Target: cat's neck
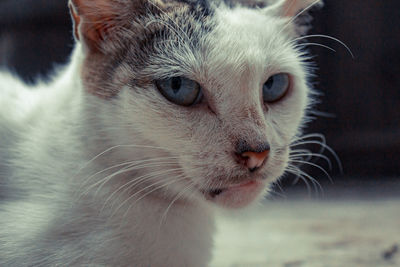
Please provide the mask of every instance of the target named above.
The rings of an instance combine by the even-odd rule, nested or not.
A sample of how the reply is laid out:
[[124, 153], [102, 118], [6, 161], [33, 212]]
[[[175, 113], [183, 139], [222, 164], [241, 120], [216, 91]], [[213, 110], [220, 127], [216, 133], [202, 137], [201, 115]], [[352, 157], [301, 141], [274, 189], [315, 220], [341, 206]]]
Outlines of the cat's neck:
[[[190, 263], [190, 266], [197, 267], [203, 267], [205, 263], [210, 261], [211, 257], [211, 250], [213, 246], [212, 235], [214, 231], [214, 222], [212, 214], [209, 210], [199, 205], [191, 203], [179, 203], [170, 207], [168, 202], [151, 197], [133, 207], [129, 215], [119, 216], [114, 232], [112, 237], [124, 237], [119, 242], [129, 245], [136, 244], [135, 246], [122, 253], [128, 254], [133, 262], [143, 258], [143, 262], [150, 259], [149, 266], [183, 266], [182, 262]], [[137, 240], [140, 240], [141, 245], [137, 246]], [[122, 251], [114, 251], [115, 255]], [[149, 246], [154, 249], [148, 250]], [[123, 225], [123, 227], [118, 227], [118, 225]]]

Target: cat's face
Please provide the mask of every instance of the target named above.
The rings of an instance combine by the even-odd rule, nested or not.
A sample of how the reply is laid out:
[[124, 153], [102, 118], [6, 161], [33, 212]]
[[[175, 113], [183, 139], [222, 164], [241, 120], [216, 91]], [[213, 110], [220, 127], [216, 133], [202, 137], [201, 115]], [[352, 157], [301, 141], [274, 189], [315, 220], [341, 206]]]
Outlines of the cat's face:
[[[82, 77], [87, 90], [110, 104], [104, 122], [113, 129], [117, 144], [151, 144], [164, 149], [138, 149], [140, 154], [131, 155], [134, 159], [159, 157], [164, 154], [173, 157], [174, 176], [184, 177], [169, 186], [171, 192], [186, 190], [182, 195], [197, 197], [229, 207], [243, 207], [259, 197], [269, 183], [274, 181], [283, 174], [288, 163], [289, 144], [298, 133], [306, 109], [309, 103], [308, 96], [307, 75], [302, 56], [299, 52], [294, 41], [301, 28], [290, 19], [316, 1], [281, 1], [271, 7], [259, 8], [237, 7], [231, 8], [216, 2], [199, 1], [101, 0], [73, 1], [75, 11], [76, 35], [83, 43], [86, 55]], [[97, 17], [108, 23], [88, 28], [84, 20], [93, 20], [89, 16]], [[264, 6], [256, 1], [245, 1], [251, 6]], [[90, 1], [96, 8], [85, 6]], [[84, 13], [91, 8], [91, 12]]]

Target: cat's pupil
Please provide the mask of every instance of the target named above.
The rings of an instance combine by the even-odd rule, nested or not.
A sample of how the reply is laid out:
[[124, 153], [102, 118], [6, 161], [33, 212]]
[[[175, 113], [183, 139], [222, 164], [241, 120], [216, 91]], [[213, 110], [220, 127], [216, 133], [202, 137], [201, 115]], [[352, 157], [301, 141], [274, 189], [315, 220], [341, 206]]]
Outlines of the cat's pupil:
[[266, 89], [271, 89], [273, 85], [274, 81], [274, 77], [273, 76], [269, 78], [265, 84], [265, 86], [268, 88]]
[[171, 79], [171, 87], [174, 93], [176, 94], [179, 90], [181, 87], [181, 82], [182, 82], [180, 77], [175, 77]]

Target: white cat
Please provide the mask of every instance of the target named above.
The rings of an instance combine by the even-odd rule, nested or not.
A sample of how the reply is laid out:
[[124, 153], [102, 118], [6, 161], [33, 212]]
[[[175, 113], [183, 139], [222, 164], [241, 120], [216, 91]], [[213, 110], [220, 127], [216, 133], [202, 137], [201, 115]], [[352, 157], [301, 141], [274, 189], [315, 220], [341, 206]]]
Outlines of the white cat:
[[307, 108], [310, 104], [306, 55], [300, 48], [296, 39], [308, 29], [306, 11], [321, 1], [307, 0], [281, 0], [270, 5], [266, 1], [168, 0], [69, 0], [77, 43], [69, 65], [50, 82], [28, 88], [16, 79], [3, 72], [0, 76], [0, 266], [207, 266], [212, 252], [213, 215], [216, 206], [231, 208], [245, 207], [263, 197], [269, 185], [281, 176], [287, 168], [291, 142], [298, 135]]

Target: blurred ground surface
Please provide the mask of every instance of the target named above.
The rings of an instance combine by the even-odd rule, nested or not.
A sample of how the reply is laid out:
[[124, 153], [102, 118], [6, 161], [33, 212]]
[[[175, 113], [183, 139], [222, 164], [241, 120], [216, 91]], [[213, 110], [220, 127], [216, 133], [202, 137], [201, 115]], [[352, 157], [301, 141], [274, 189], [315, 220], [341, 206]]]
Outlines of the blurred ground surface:
[[324, 195], [317, 198], [307, 196], [307, 190], [293, 190], [289, 192], [285, 192], [286, 198], [281, 197], [277, 199], [268, 200], [262, 205], [237, 216], [224, 216], [218, 219], [215, 252], [212, 267], [311, 267], [361, 267], [400, 266], [400, 181], [387, 184], [381, 184], [374, 190], [375, 183], [368, 183], [364, 186], [348, 188], [345, 183], [328, 187]]

